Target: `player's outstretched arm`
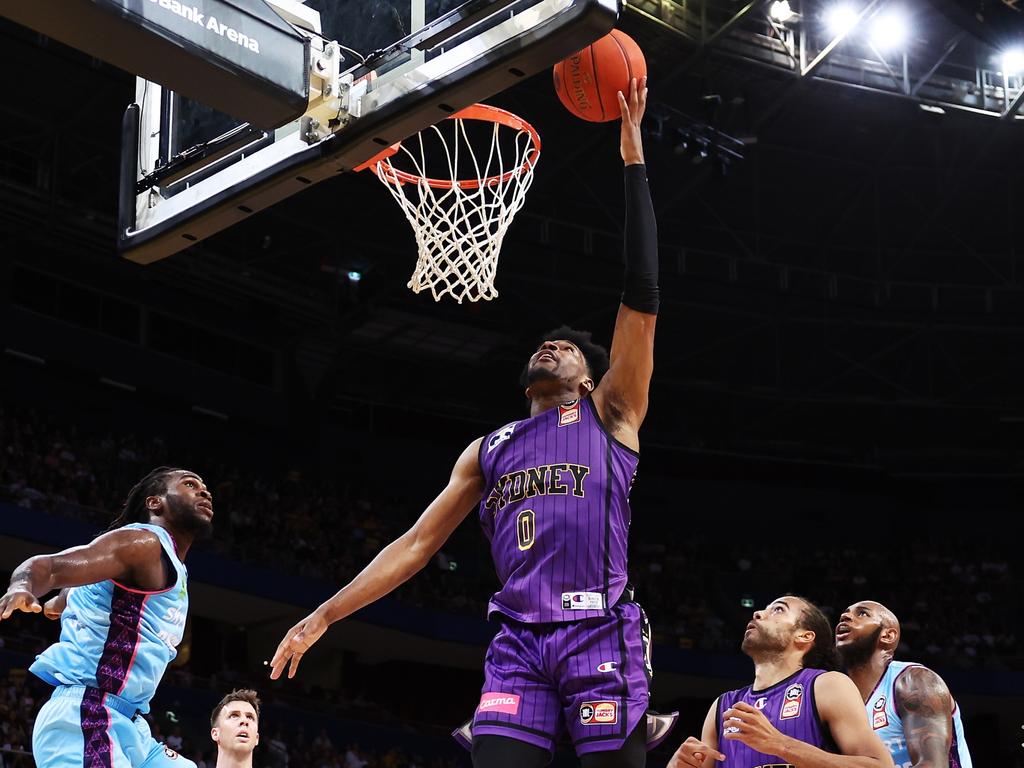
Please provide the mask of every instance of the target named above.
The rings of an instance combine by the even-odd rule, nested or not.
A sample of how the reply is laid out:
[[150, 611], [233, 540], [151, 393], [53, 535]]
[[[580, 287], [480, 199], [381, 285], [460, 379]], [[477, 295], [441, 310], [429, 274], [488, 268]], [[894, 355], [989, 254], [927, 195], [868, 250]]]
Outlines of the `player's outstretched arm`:
[[8, 590], [0, 600], [0, 620], [9, 618], [15, 610], [34, 613], [43, 611], [37, 599], [53, 590], [100, 582], [110, 579], [123, 582], [149, 590], [164, 589], [166, 577], [161, 556], [161, 545], [155, 533], [141, 529], [120, 529], [100, 536], [88, 545], [70, 548], [55, 554], [34, 556], [22, 563], [13, 572]]
[[847, 676], [837, 672], [828, 672], [819, 676], [814, 683], [815, 700], [820, 718], [826, 723], [841, 754], [830, 754], [814, 746], [785, 735], [775, 728], [762, 712], [742, 701], [722, 713], [723, 722], [731, 729], [724, 738], [738, 740], [761, 752], [778, 756], [781, 762], [789, 763], [799, 768], [894, 768], [889, 752], [868, 725], [863, 703], [855, 685]]
[[949, 756], [952, 737], [952, 698], [943, 679], [929, 669], [922, 667], [910, 667], [897, 678], [895, 690], [896, 709], [902, 720], [909, 754], [914, 768], [949, 768]]
[[287, 632], [279, 645], [271, 662], [271, 679], [278, 679], [287, 665], [289, 679], [294, 676], [303, 655], [323, 634], [329, 625], [346, 617], [391, 592], [423, 568], [483, 496], [483, 480], [478, 458], [482, 437], [467, 447], [457, 461], [447, 485], [409, 530], [382, 550], [352, 581]]
[[622, 116], [620, 148], [625, 167], [626, 204], [625, 247], [626, 267], [622, 300], [617, 317], [610, 353], [610, 368], [593, 395], [595, 405], [616, 438], [635, 450], [639, 444], [637, 434], [647, 412], [649, 383], [653, 372], [653, 346], [658, 303], [658, 265], [657, 232], [654, 210], [647, 183], [641, 135], [641, 123], [646, 106], [647, 90], [645, 77], [639, 83], [633, 79], [628, 95], [618, 94]]
[[702, 735], [700, 741], [692, 736], [687, 738], [672, 757], [667, 768], [710, 768], [725, 760], [725, 755], [718, 751], [718, 743], [716, 722], [717, 716], [718, 698], [711, 705], [702, 728]]

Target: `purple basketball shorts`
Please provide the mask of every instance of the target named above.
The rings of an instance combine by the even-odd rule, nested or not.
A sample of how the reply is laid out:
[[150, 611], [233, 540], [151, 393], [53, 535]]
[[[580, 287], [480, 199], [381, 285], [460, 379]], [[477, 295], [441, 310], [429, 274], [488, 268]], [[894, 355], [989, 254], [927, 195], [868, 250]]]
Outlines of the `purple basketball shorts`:
[[551, 750], [566, 729], [578, 755], [591, 752], [617, 750], [646, 714], [649, 700], [649, 639], [644, 629], [646, 621], [641, 608], [634, 602], [621, 602], [605, 616], [568, 623], [529, 624], [507, 621], [491, 642], [485, 660], [483, 693], [473, 720], [472, 736], [489, 734], [509, 737]]

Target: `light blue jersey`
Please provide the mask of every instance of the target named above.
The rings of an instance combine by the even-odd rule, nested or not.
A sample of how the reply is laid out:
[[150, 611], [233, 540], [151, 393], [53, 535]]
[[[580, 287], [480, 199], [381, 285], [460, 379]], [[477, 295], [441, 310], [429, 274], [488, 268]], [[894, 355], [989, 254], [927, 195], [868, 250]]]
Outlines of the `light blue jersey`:
[[[902, 721], [897, 712], [895, 690], [896, 681], [905, 670], [911, 667], [923, 666], [912, 662], [891, 661], [887, 667], [885, 672], [865, 704], [870, 724], [876, 733], [889, 750], [895, 764], [895, 768], [911, 768], [913, 762], [910, 757]], [[964, 732], [960, 712], [954, 700], [952, 718], [953, 730], [949, 758], [949, 768], [974, 768], [964, 736]]]
[[188, 607], [186, 568], [178, 557], [170, 534], [162, 527], [146, 524], [132, 524], [124, 527], [149, 530], [157, 535], [176, 573], [173, 585], [161, 591], [143, 591], [109, 581], [74, 588], [69, 593], [66, 607], [62, 615], [60, 640], [37, 657], [29, 670], [51, 685], [84, 686], [118, 697], [140, 711], [145, 713], [168, 664], [174, 659], [184, 631]]

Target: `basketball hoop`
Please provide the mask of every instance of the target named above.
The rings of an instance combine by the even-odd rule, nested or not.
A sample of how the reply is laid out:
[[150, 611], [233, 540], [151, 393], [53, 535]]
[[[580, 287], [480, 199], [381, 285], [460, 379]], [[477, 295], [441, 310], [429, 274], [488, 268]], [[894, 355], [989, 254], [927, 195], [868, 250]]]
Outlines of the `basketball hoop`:
[[[447, 293], [460, 302], [494, 299], [498, 294], [494, 284], [501, 244], [514, 215], [522, 208], [540, 153], [540, 136], [529, 123], [502, 109], [478, 103], [448, 116], [454, 130], [450, 134], [435, 125], [416, 134], [418, 151], [397, 143], [354, 170], [373, 169], [399, 204], [414, 230], [418, 251], [417, 266], [407, 286], [415, 293], [429, 289], [436, 302]], [[478, 157], [466, 129], [469, 122], [492, 123], [486, 156]], [[411, 172], [396, 168], [392, 161], [400, 150], [412, 165]], [[428, 155], [438, 170], [433, 178], [428, 172]], [[432, 145], [440, 144], [441, 152], [428, 150], [425, 139]]]

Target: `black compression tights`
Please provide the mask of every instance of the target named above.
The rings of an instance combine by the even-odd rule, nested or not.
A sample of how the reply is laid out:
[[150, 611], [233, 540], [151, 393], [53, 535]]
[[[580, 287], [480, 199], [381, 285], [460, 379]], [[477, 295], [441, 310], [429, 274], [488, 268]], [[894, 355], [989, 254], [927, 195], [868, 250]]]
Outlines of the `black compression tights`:
[[[493, 735], [482, 735], [472, 738], [472, 760], [474, 768], [543, 768], [551, 762], [552, 756], [548, 750], [508, 737]], [[642, 720], [626, 740], [619, 750], [588, 753], [580, 758], [581, 768], [644, 768], [646, 761], [646, 721]]]

